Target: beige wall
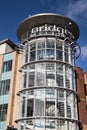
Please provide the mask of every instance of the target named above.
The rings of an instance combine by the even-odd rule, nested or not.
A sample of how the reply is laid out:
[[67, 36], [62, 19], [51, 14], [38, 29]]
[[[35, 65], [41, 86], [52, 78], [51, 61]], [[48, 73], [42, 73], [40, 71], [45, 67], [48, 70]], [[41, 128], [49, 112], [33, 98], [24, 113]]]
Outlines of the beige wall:
[[87, 125], [83, 125], [83, 129], [81, 130], [87, 130]]
[[10, 88], [9, 103], [8, 102], [9, 106], [8, 104], [7, 120], [6, 126], [10, 125], [14, 125], [14, 127], [17, 127], [17, 125], [14, 121], [17, 119], [18, 113], [18, 98], [17, 93], [20, 87], [20, 78], [21, 72], [20, 74], [19, 69], [21, 65], [21, 53], [19, 53], [15, 51], [14, 54], [14, 56], [12, 66], [12, 72], [11, 77]]
[[0, 45], [0, 54], [3, 54], [8, 53], [13, 51], [13, 49], [6, 43], [4, 43]]

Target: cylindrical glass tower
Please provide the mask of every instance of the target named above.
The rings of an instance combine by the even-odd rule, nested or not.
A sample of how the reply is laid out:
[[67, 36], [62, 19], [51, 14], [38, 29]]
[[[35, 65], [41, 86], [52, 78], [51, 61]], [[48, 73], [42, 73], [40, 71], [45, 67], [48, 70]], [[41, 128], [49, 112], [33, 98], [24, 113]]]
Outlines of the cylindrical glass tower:
[[51, 130], [78, 130], [78, 123], [77, 98], [75, 83], [75, 79], [74, 64], [75, 58], [74, 47], [76, 46], [75, 42], [77, 39], [79, 35], [79, 29], [75, 22], [72, 20], [66, 17], [60, 15], [47, 13], [45, 14], [40, 14], [28, 17], [28, 18], [21, 22], [18, 28], [17, 33], [18, 37], [21, 42], [22, 47], [23, 51], [22, 77], [21, 86], [21, 90], [19, 91], [20, 99], [19, 104], [20, 108], [19, 109], [18, 126], [18, 130]]

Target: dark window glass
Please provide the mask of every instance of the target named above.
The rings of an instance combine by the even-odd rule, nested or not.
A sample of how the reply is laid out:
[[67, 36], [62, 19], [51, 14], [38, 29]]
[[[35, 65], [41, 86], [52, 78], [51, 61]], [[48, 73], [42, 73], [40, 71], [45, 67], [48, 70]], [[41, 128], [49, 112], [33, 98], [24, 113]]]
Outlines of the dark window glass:
[[61, 41], [58, 41], [57, 39], [56, 48], [56, 49], [61, 50], [62, 50], [62, 45]]
[[25, 63], [28, 62], [28, 45], [26, 45], [25, 50]]
[[64, 109], [64, 102], [57, 102], [57, 116], [60, 117], [64, 117], [65, 116]]
[[54, 45], [55, 41], [49, 40], [47, 40], [46, 47], [49, 48], [54, 48]]
[[6, 104], [2, 104], [4, 105], [0, 105], [0, 121], [5, 121], [7, 116], [7, 111], [8, 105]]
[[24, 76], [24, 86], [22, 87], [26, 88], [27, 78], [27, 73], [25, 73]]
[[32, 51], [36, 49], [36, 43], [32, 43], [31, 45], [30, 43], [30, 51]]
[[9, 93], [10, 85], [10, 79], [6, 80], [1, 81], [0, 88], [0, 95], [5, 95]]
[[30, 61], [34, 61], [36, 56], [35, 57], [36, 54], [35, 53], [37, 52], [33, 51], [31, 52], [30, 53]]
[[47, 49], [46, 52], [46, 58], [49, 59], [54, 59], [54, 50], [52, 49]]
[[61, 60], [62, 62], [63, 58], [62, 51], [60, 50], [56, 50], [56, 60]]
[[10, 60], [3, 63], [3, 68], [2, 72], [6, 72], [11, 71], [12, 67], [12, 60]]
[[42, 48], [40, 49], [45, 48], [45, 41], [38, 41], [38, 48]]
[[35, 72], [30, 72], [29, 75], [29, 80], [28, 87], [30, 87], [34, 86], [35, 74]]
[[27, 117], [32, 116], [33, 116], [33, 100], [29, 100], [28, 98], [27, 103]]
[[25, 100], [23, 100], [22, 103], [22, 115], [24, 118], [25, 110]]
[[59, 87], [63, 87], [64, 82], [63, 81], [63, 76], [58, 74], [56, 74], [56, 80], [57, 84]]
[[38, 50], [37, 53], [37, 58], [38, 60], [43, 59], [45, 59], [45, 49], [41, 49], [43, 50]]

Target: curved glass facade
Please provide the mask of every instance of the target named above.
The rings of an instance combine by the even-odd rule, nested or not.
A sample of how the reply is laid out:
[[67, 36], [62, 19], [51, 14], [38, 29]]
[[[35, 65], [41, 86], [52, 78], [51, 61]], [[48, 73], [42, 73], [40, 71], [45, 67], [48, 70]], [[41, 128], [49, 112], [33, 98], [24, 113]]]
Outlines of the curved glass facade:
[[20, 109], [18, 122], [19, 130], [51, 130], [78, 130], [78, 125], [77, 104], [77, 99], [75, 83], [74, 61], [74, 49], [72, 49], [71, 42], [64, 39], [60, 38], [57, 36], [50, 36], [46, 35], [42, 36], [40, 34], [40, 37], [38, 36], [28, 39], [23, 39], [23, 55], [22, 76], [22, 80], [21, 89], [19, 92], [20, 96], [19, 107], [20, 105], [19, 111]]

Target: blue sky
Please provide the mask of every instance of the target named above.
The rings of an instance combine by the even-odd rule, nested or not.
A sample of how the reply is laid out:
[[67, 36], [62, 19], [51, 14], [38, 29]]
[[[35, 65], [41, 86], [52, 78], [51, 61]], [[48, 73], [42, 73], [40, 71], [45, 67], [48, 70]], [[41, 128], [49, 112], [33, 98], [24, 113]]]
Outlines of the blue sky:
[[8, 38], [12, 41], [17, 44], [19, 43], [19, 41], [16, 34], [17, 28], [20, 22], [26, 18], [30, 15], [32, 15], [40, 13], [56, 13], [64, 15], [69, 17], [75, 21], [79, 27], [80, 31], [80, 35], [78, 40], [77, 41], [81, 48], [81, 56], [77, 59], [76, 64], [76, 66], [80, 66], [85, 71], [87, 71], [87, 0], [0, 0], [0, 41], [5, 39]]

